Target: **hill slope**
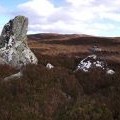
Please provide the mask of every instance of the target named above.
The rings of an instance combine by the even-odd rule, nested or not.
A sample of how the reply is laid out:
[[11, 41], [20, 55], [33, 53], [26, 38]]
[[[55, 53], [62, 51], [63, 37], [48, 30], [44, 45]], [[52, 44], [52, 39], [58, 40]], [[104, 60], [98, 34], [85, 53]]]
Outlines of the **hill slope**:
[[[105, 38], [87, 37], [82, 37], [75, 35], [67, 36], [67, 38], [62, 35], [55, 37], [55, 35], [50, 38], [45, 33], [44, 40], [40, 33], [38, 36], [34, 35], [35, 39], [31, 38], [31, 36], [27, 36], [29, 37], [28, 43], [37, 57], [39, 62], [38, 61], [38, 65], [27, 65], [23, 70], [23, 76], [17, 80], [13, 80], [6, 82], [3, 81], [3, 78], [13, 73], [17, 72], [17, 70], [6, 66], [0, 66], [0, 74], [1, 78], [0, 83], [0, 119], [3, 120], [65, 120], [112, 120], [119, 120], [120, 118], [120, 72], [120, 58], [119, 54], [120, 48], [119, 43], [111, 44], [114, 43], [114, 39]], [[76, 67], [80, 62], [84, 58], [91, 53], [89, 49], [95, 44], [93, 40], [100, 41], [98, 44], [101, 49], [102, 47], [102, 52], [97, 52], [98, 56], [101, 56], [105, 58], [108, 65], [111, 68], [115, 71], [115, 74], [109, 75], [100, 69], [92, 69], [88, 72], [81, 71], [73, 72], [76, 68]], [[51, 63], [55, 67], [52, 69], [47, 69], [46, 66], [47, 63]], [[81, 42], [78, 44], [72, 44], [71, 39], [75, 42]], [[103, 40], [102, 44], [100, 40]], [[88, 40], [90, 42], [85, 42]], [[58, 43], [54, 43], [57, 41]]]

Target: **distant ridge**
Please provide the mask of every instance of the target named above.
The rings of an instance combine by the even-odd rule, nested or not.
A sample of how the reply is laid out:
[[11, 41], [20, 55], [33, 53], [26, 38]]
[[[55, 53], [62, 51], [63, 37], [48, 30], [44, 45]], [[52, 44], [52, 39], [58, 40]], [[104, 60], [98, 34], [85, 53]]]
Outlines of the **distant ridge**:
[[53, 33], [37, 33], [35, 34], [28, 34], [28, 38], [38, 39], [42, 38], [40, 39], [46, 39], [50, 38], [48, 39], [53, 38], [59, 38], [72, 37], [72, 38], [77, 37], [89, 37], [102, 38], [115, 39], [120, 40], [120, 37], [109, 37], [101, 36], [97, 36], [85, 34], [67, 34]]
[[48, 39], [46, 40], [50, 39], [48, 40], [53, 39], [51, 40], [55, 39], [53, 40], [59, 40], [57, 39], [61, 40], [65, 40], [74, 39], [83, 38], [87, 37], [85, 38], [106, 38], [104, 37], [99, 37], [85, 34], [66, 34], [52, 33], [39, 33], [35, 34], [29, 34], [28, 37], [29, 39], [34, 40], [39, 40]]

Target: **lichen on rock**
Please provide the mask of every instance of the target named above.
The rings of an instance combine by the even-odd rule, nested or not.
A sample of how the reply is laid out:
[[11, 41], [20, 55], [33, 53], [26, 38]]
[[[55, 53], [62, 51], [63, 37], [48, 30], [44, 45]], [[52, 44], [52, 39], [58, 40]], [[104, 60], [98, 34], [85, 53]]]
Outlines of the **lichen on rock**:
[[20, 68], [25, 65], [28, 64], [37, 64], [38, 61], [36, 57], [32, 51], [30, 49], [27, 44], [27, 37], [26, 33], [27, 35], [28, 23], [28, 18], [27, 18], [23, 16], [16, 16], [15, 18], [11, 20], [6, 24], [4, 26], [1, 34], [0, 43], [0, 56], [2, 60], [1, 59], [0, 64], [3, 64], [3, 61], [9, 65], [13, 66], [14, 67]]
[[85, 72], [89, 72], [91, 69], [95, 69], [98, 68], [105, 71], [107, 74], [111, 74], [111, 75], [115, 73], [115, 71], [109, 68], [108, 67], [107, 62], [104, 60], [99, 58], [97, 55], [93, 54], [94, 55], [90, 55], [85, 58], [86, 59], [81, 60], [75, 71], [81, 70]]

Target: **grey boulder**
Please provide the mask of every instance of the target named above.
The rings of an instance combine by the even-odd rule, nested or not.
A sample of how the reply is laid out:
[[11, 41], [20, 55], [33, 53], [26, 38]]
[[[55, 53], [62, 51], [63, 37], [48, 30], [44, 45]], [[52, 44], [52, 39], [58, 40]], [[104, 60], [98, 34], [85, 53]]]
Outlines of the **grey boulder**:
[[0, 42], [0, 64], [5, 64], [3, 63], [10, 65], [14, 67], [21, 68], [21, 67], [26, 65], [27, 64], [37, 64], [38, 62], [38, 60], [34, 54], [30, 49], [27, 44], [27, 37], [26, 33], [27, 35], [28, 23], [28, 18], [27, 18], [23, 16], [16, 16], [15, 18], [11, 20], [6, 24], [5, 25], [3, 28], [1, 35]]

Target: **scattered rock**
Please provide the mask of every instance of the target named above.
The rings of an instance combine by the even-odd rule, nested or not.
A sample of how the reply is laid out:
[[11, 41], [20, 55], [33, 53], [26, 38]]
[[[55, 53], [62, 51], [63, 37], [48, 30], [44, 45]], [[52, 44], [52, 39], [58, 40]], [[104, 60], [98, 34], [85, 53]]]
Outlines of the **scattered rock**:
[[91, 55], [82, 60], [77, 67], [77, 69], [75, 71], [81, 70], [85, 72], [89, 72], [91, 68], [99, 68], [106, 71], [107, 74], [114, 74], [115, 72], [107, 67], [107, 62], [106, 64], [105, 60], [100, 59], [97, 55], [93, 54], [94, 55]]
[[111, 70], [113, 69], [108, 69], [107, 71], [107, 75], [108, 74], [112, 75], [115, 74], [115, 71]]
[[94, 46], [88, 50], [91, 51], [89, 52], [95, 53], [103, 51], [102, 50], [102, 49], [95, 45], [96, 46]]
[[51, 64], [49, 63], [48, 63], [47, 62], [46, 68], [51, 69], [55, 67]]
[[17, 73], [4, 78], [4, 81], [7, 81], [13, 79], [19, 79], [22, 75], [22, 73], [20, 72]]
[[87, 57], [81, 61], [77, 67], [77, 70], [82, 70], [86, 72], [88, 72], [90, 68], [96, 67], [100, 67], [100, 68], [104, 69], [104, 68], [106, 65], [104, 62], [99, 59], [98, 59], [96, 55], [91, 55]]
[[1, 62], [0, 60], [0, 64], [5, 63], [14, 67], [20, 68], [25, 65], [28, 64], [37, 64], [38, 61], [36, 57], [33, 53], [29, 48], [27, 44], [27, 35], [26, 35], [28, 27], [28, 18], [27, 18], [23, 16], [16, 16], [15, 18], [11, 20], [6, 24], [5, 25], [3, 29], [1, 34], [0, 45], [0, 59], [3, 59], [4, 62]]

